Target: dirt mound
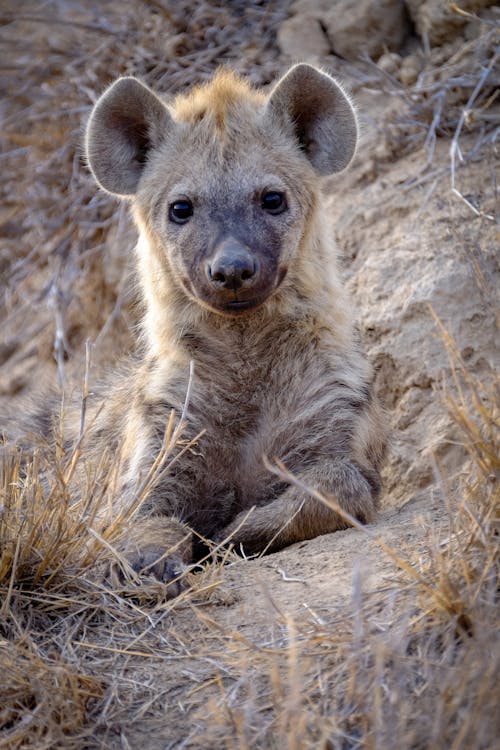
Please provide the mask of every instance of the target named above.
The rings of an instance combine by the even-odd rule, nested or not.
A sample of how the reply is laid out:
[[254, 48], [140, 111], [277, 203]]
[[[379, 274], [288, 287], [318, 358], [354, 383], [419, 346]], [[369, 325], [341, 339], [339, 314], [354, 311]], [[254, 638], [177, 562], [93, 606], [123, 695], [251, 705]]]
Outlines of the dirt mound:
[[[0, 533], [0, 666], [8, 678], [0, 689], [0, 747], [123, 748], [152, 748], [270, 747], [335, 749], [424, 747], [491, 748], [500, 730], [494, 724], [499, 652], [494, 610], [498, 569], [499, 457], [497, 392], [499, 300], [497, 161], [498, 91], [498, 14], [490, 2], [462, 3], [462, 13], [438, 3], [392, 2], [384, 25], [371, 3], [356, 3], [357, 19], [326, 2], [219, 3], [209, 2], [80, 3], [63, 1], [2, 5], [0, 39], [11, 65], [2, 71], [3, 163], [0, 269], [4, 293], [0, 309], [0, 407], [23, 409], [23, 397], [37, 390], [41, 379], [81, 384], [86, 338], [92, 339], [94, 377], [132, 347], [137, 316], [129, 260], [135, 236], [126, 212], [94, 187], [79, 154], [81, 127], [96, 95], [116, 75], [135, 72], [166, 94], [207, 77], [224, 62], [265, 85], [286, 68], [290, 57], [316, 59], [343, 78], [358, 102], [363, 139], [352, 168], [327, 183], [328, 207], [365, 342], [393, 428], [382, 515], [376, 525], [317, 538], [262, 559], [242, 560], [230, 553], [191, 577], [193, 588], [174, 602], [166, 601], [161, 586], [123, 593], [80, 573], [94, 554], [105, 554], [105, 539], [89, 536], [79, 508], [71, 509], [72, 472], [53, 445], [47, 464], [40, 458], [22, 470], [19, 459], [2, 458]], [[97, 498], [107, 480], [104, 462], [87, 480]], [[357, 59], [367, 37], [372, 38], [371, 61]], [[48, 712], [46, 691], [55, 697]]]

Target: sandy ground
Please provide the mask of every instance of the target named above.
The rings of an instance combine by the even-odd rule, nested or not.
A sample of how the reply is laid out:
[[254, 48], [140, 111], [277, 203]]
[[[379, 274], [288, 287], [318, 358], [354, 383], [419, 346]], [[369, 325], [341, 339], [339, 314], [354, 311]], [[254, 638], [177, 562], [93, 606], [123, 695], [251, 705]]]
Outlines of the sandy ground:
[[[238, 677], [246, 684], [259, 650], [278, 648], [286, 639], [286, 622], [299, 622], [299, 628], [321, 628], [322, 623], [343, 625], [347, 613], [360, 617], [366, 602], [371, 601], [374, 607], [394, 592], [394, 601], [403, 581], [400, 568], [380, 546], [387, 543], [404, 558], [420, 555], [423, 563], [427, 562], [431, 540], [440, 535], [447, 522], [447, 512], [440, 500], [427, 495], [400, 509], [383, 512], [379, 520], [365, 532], [351, 529], [298, 544], [260, 560], [240, 561], [226, 566], [214, 603], [175, 608], [155, 631], [140, 635], [131, 648], [150, 652], [152, 658], [122, 656], [116, 674], [135, 676], [135, 699], [142, 688], [146, 696], [155, 696], [153, 705], [147, 706], [140, 719], [129, 723], [126, 710], [121, 711], [99, 732], [98, 739], [111, 748], [139, 748], [146, 733], [150, 749], [218, 747], [216, 737], [207, 736], [207, 717], [215, 715], [218, 706], [237, 705], [241, 700]], [[230, 644], [232, 640], [243, 642], [247, 653], [239, 675], [232, 662]], [[125, 680], [122, 684], [124, 702], [131, 701], [130, 687]], [[229, 648], [226, 675], [220, 655], [223, 648]], [[222, 696], [218, 684], [221, 676], [227, 679]], [[103, 645], [97, 633], [96, 647]], [[409, 618], [413, 606], [407, 602]]]

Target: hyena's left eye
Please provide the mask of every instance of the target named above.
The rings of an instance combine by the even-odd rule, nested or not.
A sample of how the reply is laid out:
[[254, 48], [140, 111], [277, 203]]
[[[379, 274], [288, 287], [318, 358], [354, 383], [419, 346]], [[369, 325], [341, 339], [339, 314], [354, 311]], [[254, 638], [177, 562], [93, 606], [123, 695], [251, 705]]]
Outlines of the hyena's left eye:
[[287, 209], [286, 197], [284, 193], [277, 191], [265, 191], [261, 197], [261, 207], [269, 213], [276, 215], [281, 213]]
[[174, 222], [180, 224], [186, 223], [193, 214], [193, 203], [188, 199], [183, 199], [176, 201], [169, 206], [169, 219]]

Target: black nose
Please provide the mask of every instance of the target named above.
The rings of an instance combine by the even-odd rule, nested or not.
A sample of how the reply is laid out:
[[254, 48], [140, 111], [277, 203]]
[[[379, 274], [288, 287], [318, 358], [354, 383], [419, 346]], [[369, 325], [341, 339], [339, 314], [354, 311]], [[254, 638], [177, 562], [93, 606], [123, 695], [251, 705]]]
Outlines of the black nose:
[[211, 262], [209, 262], [206, 269], [208, 278], [212, 285], [218, 289], [237, 290], [243, 287], [248, 288], [254, 284], [257, 274], [257, 264], [247, 248], [239, 243], [233, 242], [224, 242], [220, 246]]

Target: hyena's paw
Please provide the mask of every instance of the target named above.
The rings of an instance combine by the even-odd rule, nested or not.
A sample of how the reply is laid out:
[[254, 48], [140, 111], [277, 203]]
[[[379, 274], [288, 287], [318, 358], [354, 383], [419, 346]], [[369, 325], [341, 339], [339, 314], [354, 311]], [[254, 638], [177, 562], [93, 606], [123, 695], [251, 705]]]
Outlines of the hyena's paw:
[[242, 552], [246, 555], [252, 555], [264, 550], [270, 534], [266, 534], [266, 528], [261, 528], [258, 522], [256, 523], [253, 514], [257, 511], [254, 508], [253, 512], [244, 511], [237, 515], [235, 519], [214, 536], [214, 540], [217, 544], [224, 543], [225, 546], [232, 545], [237, 552]]
[[176, 597], [186, 586], [183, 577], [192, 559], [192, 534], [185, 525], [174, 519], [162, 517], [137, 520], [131, 528], [127, 530], [117, 547], [119, 557], [112, 562], [110, 571], [112, 583], [120, 585], [133, 578], [130, 572], [144, 578], [155, 579], [167, 585], [167, 597]]
[[[124, 554], [127, 563], [133, 571], [141, 577], [148, 576], [168, 585], [167, 592], [170, 598], [177, 596], [185, 587], [182, 577], [186, 570], [186, 566], [181, 558], [175, 555], [171, 555], [164, 548], [157, 546], [148, 546], [140, 548], [135, 552]], [[114, 574], [119, 582], [124, 582], [127, 576], [121, 567], [114, 563]]]

